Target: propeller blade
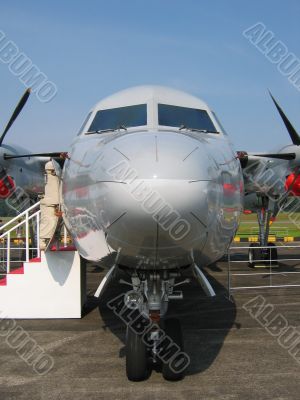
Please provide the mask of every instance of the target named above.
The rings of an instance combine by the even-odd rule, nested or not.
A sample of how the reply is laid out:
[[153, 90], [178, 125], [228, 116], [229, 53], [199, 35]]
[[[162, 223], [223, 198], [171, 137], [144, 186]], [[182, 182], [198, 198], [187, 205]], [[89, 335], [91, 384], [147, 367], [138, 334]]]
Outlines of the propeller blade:
[[66, 153], [64, 152], [52, 152], [48, 153], [37, 153], [18, 155], [12, 155], [4, 153], [3, 157], [5, 160], [21, 158], [34, 157], [38, 157], [57, 158], [67, 158]]
[[32, 88], [28, 88], [23, 95], [15, 109], [5, 129], [0, 138], [0, 146], [1, 146], [6, 135], [8, 131], [20, 113], [27, 101], [30, 95], [31, 89]]
[[[251, 160], [251, 157], [256, 157], [269, 158], [285, 160], [293, 160], [297, 157], [295, 153], [275, 153], [253, 154], [249, 154], [245, 151], [237, 151], [237, 155], [236, 158], [240, 160], [241, 166], [243, 169], [248, 165], [248, 161]], [[256, 162], [260, 160], [253, 159], [257, 161]]]
[[275, 99], [272, 95], [270, 91], [269, 92], [269, 93], [280, 115], [287, 129], [292, 141], [294, 145], [300, 145], [300, 137], [299, 135], [287, 117]]
[[269, 158], [279, 159], [286, 160], [293, 160], [296, 158], [296, 154], [294, 153], [272, 153], [268, 154], [268, 153], [266, 154], [249, 154], [249, 156], [253, 156]]

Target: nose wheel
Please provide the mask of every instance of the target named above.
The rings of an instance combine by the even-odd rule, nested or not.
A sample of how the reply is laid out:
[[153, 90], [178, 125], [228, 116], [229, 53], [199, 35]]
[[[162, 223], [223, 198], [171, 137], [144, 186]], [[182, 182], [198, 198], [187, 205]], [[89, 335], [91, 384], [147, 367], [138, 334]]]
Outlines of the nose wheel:
[[254, 268], [257, 261], [261, 259], [261, 252], [259, 248], [256, 248], [260, 245], [257, 243], [251, 243], [248, 254], [249, 262], [249, 267], [250, 267]]
[[260, 266], [264, 267], [273, 266], [277, 265], [278, 256], [277, 252], [277, 248], [276, 248], [274, 243], [273, 243], [268, 242], [266, 248], [262, 248], [260, 244], [258, 243], [251, 243], [248, 255], [249, 259], [249, 267], [255, 268]]
[[[177, 319], [170, 319], [165, 319], [164, 328], [165, 332], [179, 348], [182, 353], [184, 351], [182, 331], [180, 321]], [[165, 379], [171, 381], [177, 381], [183, 379], [184, 375], [184, 371], [178, 372], [172, 367], [172, 363], [163, 363], [162, 368], [162, 374]]]
[[126, 370], [127, 378], [131, 381], [136, 381], [134, 382], [145, 380], [148, 374], [148, 361], [147, 348], [145, 344], [142, 339], [142, 336], [136, 333], [127, 325], [126, 338]]
[[[163, 339], [168, 337], [168, 340], [162, 340], [160, 344], [153, 344], [153, 347], [147, 347], [143, 340], [142, 336], [136, 333], [129, 327], [127, 327], [126, 336], [126, 374], [128, 379], [135, 382], [142, 381], [146, 379], [149, 375], [151, 362], [162, 366], [161, 369], [164, 379], [171, 381], [177, 381], [183, 379], [184, 375], [184, 370], [178, 369], [173, 357], [164, 361], [157, 355], [161, 353], [165, 355], [170, 351], [170, 342], [172, 346], [176, 345], [176, 352], [183, 352], [183, 339], [180, 321], [174, 318], [170, 318], [165, 320], [162, 325], [164, 333]], [[148, 345], [152, 341], [148, 340]]]

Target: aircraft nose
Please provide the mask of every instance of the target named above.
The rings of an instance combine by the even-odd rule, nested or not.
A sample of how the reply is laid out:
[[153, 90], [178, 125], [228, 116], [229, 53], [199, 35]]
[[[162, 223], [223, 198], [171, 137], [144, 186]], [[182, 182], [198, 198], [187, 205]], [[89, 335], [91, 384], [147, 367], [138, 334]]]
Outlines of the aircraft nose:
[[[128, 181], [128, 175], [129, 171], [140, 179], [153, 179], [184, 180], [194, 181], [212, 179], [217, 175], [216, 166], [206, 141], [204, 140], [199, 141], [182, 133], [169, 132], [151, 133], [139, 133], [133, 134], [126, 134], [106, 144], [103, 149], [102, 155], [98, 160], [98, 164], [93, 169], [94, 177], [98, 180], [107, 180], [113, 175], [120, 180]], [[121, 174], [122, 166], [127, 165], [127, 174]]]
[[95, 200], [95, 208], [103, 210], [105, 214], [107, 239], [110, 246], [115, 249], [126, 249], [126, 256], [135, 256], [140, 255], [151, 260], [161, 263], [173, 257], [180, 258], [180, 254], [193, 247], [201, 248], [204, 244], [210, 219], [215, 215], [217, 202], [215, 177], [217, 173], [215, 164], [204, 143], [202, 143], [182, 134], [164, 133], [157, 135], [149, 134], [127, 135], [106, 145], [101, 156], [101, 167], [95, 165], [92, 169], [98, 190]]

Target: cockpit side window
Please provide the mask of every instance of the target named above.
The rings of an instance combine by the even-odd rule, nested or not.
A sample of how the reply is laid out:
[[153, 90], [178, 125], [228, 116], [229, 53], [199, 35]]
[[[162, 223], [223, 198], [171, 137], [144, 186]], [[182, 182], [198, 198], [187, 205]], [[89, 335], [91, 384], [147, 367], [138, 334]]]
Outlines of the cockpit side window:
[[87, 123], [92, 113], [93, 112], [90, 112], [85, 119], [81, 126], [77, 135], [78, 136], [82, 133], [85, 127], [85, 126]]
[[175, 127], [185, 127], [189, 129], [193, 129], [198, 130], [205, 131], [209, 133], [218, 133], [214, 125], [207, 112], [208, 111], [203, 110], [184, 107], [162, 104], [158, 104], [158, 115], [159, 125]]
[[222, 131], [225, 135], [228, 135], [226, 131], [221, 123], [219, 119], [213, 110], [212, 113], [215, 119]]
[[147, 104], [139, 104], [141, 105], [136, 105], [116, 108], [100, 110], [97, 112], [93, 121], [88, 130], [89, 132], [98, 131], [113, 130], [122, 127], [126, 128], [147, 125]]

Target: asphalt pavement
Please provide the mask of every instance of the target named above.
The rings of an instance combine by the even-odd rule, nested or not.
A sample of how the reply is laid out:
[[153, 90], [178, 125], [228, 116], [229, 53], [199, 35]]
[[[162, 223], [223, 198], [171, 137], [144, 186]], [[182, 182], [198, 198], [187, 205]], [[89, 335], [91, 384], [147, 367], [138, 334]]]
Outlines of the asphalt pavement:
[[[33, 367], [22, 360], [14, 347], [8, 345], [4, 330], [0, 328], [0, 400], [31, 400], [134, 399], [203, 399], [207, 400], [260, 399], [300, 399], [300, 356], [290, 354], [291, 347], [285, 348], [275, 334], [278, 314], [283, 316], [289, 328], [295, 327], [300, 330], [300, 288], [253, 289], [234, 292], [232, 298], [228, 299], [227, 282], [228, 263], [225, 259], [206, 269], [206, 273], [217, 294], [216, 298], [207, 298], [194, 278], [191, 283], [183, 287], [184, 300], [171, 302], [168, 315], [179, 317], [184, 332], [185, 350], [190, 356], [191, 360], [184, 380], [177, 382], [166, 382], [159, 371], [153, 371], [147, 380], [138, 383], [128, 382], [125, 372], [125, 327], [122, 321], [108, 309], [107, 302], [119, 293], [126, 291], [126, 286], [118, 283], [121, 275], [117, 276], [107, 289], [101, 301], [95, 300], [92, 295], [105, 273], [104, 266], [88, 265], [88, 302], [82, 320], [21, 320], [15, 321], [53, 360], [53, 367], [43, 375], [37, 374]], [[251, 270], [244, 262], [230, 264], [233, 273], [250, 273], [254, 276], [233, 277], [233, 286], [253, 285], [271, 283], [266, 269]], [[295, 282], [297, 275], [283, 273], [297, 271], [299, 261], [282, 261], [274, 271], [281, 272], [281, 276], [273, 276], [277, 284]], [[257, 308], [262, 300], [272, 311], [271, 317], [266, 314], [264, 322], [255, 317], [251, 304], [256, 301]], [[297, 258], [295, 249], [280, 250], [282, 258]], [[242, 261], [244, 250], [236, 250], [236, 259]]]

